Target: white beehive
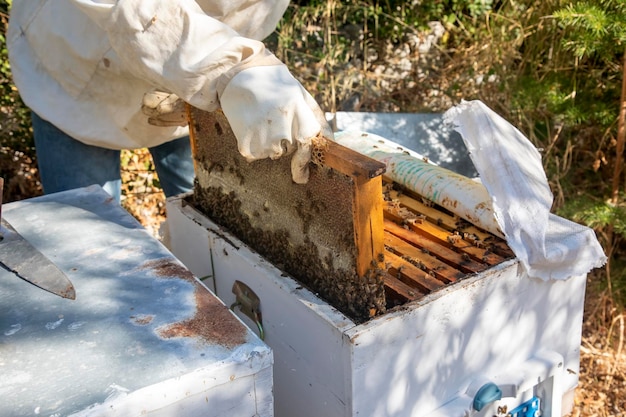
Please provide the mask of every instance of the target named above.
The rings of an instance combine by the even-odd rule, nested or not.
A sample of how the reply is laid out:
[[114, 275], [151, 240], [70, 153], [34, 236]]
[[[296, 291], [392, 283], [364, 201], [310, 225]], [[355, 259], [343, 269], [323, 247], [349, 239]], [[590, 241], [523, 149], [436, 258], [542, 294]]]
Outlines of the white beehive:
[[259, 313], [247, 322], [253, 328], [262, 329], [266, 342], [274, 351], [274, 384], [275, 408], [277, 417], [304, 416], [412, 416], [417, 417], [452, 416], [561, 416], [571, 408], [579, 370], [579, 353], [585, 284], [585, 276], [549, 282], [529, 278], [515, 259], [502, 259], [476, 272], [467, 272], [461, 277], [428, 289], [428, 277], [416, 278], [427, 281], [411, 289], [394, 280], [389, 288], [406, 301], [365, 323], [356, 323], [316, 296], [189, 204], [190, 196], [178, 196], [167, 201], [170, 246], [173, 252], [195, 275], [206, 277], [205, 281], [227, 305], [238, 305], [235, 292], [255, 293], [253, 309]]
[[272, 352], [213, 295], [158, 241], [153, 238], [100, 187], [90, 187], [3, 205], [3, 216], [29, 241], [68, 275], [76, 290], [76, 300], [64, 299], [44, 291], [0, 269], [0, 415], [5, 416], [121, 416], [184, 417], [273, 416], [272, 373]]

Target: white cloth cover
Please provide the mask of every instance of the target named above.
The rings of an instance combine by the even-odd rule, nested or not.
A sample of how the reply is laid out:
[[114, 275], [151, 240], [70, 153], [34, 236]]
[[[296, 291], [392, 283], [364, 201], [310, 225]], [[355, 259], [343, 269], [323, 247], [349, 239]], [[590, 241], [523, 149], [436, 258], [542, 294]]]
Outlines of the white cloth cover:
[[526, 270], [530, 277], [561, 280], [588, 273], [592, 269], [604, 265], [606, 257], [592, 229], [567, 220], [550, 213], [553, 199], [538, 151], [522, 133], [480, 101], [464, 101], [459, 105], [452, 108], [443, 115], [446, 122], [451, 123], [462, 136], [482, 182], [490, 194], [496, 219], [509, 245]]

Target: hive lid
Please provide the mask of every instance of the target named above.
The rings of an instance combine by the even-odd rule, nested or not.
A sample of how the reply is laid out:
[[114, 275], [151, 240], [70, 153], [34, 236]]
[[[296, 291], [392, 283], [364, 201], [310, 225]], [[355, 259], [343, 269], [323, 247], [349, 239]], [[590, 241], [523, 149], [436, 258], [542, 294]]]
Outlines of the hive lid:
[[99, 187], [90, 187], [4, 205], [4, 214], [27, 239], [69, 275], [76, 288], [76, 300], [63, 299], [43, 291], [0, 270], [0, 393], [4, 399], [0, 407], [0, 415], [71, 415], [80, 411], [114, 409], [121, 415], [137, 415], [179, 401], [193, 394], [272, 366], [271, 350], [249, 330], [172, 255]]

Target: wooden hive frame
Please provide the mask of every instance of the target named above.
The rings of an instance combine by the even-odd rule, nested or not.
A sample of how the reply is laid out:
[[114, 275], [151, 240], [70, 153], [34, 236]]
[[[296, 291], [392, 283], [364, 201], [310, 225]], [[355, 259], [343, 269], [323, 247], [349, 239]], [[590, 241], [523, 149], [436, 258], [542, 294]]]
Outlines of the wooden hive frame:
[[196, 174], [193, 202], [194, 206], [314, 292], [356, 321], [362, 321], [385, 311], [386, 305], [382, 264], [384, 248], [382, 185], [383, 164], [327, 139], [317, 138], [314, 142], [313, 157], [308, 184], [294, 184], [291, 178], [290, 156], [274, 160], [260, 160], [249, 163], [238, 152], [236, 140], [225, 116], [219, 111], [210, 113], [190, 108], [190, 129]]

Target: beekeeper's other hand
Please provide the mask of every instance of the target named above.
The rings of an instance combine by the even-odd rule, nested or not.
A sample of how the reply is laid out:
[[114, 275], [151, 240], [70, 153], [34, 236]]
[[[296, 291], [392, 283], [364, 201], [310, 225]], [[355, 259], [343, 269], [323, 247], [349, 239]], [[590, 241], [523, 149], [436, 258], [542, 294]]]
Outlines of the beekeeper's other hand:
[[292, 179], [297, 183], [307, 183], [309, 174], [308, 164], [311, 158], [311, 140], [324, 129], [323, 133], [332, 135], [325, 120], [323, 113], [313, 98], [290, 73], [286, 66], [281, 64], [249, 67], [236, 74], [228, 83], [220, 96], [221, 107], [230, 124], [237, 139], [239, 152], [249, 161], [267, 158], [275, 159], [293, 153], [291, 164]]
[[188, 123], [187, 113], [185, 104], [177, 95], [170, 93], [157, 90], [153, 90], [144, 94], [142, 102], [142, 112], [148, 116], [148, 123], [157, 126], [165, 127], [170, 126], [186, 126]]

